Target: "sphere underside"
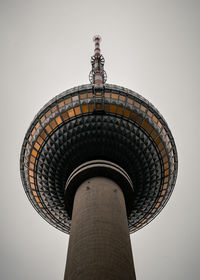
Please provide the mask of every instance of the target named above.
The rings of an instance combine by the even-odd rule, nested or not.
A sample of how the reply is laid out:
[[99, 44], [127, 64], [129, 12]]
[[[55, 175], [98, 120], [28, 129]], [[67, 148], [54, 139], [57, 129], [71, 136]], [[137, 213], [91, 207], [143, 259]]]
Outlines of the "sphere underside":
[[66, 210], [64, 199], [64, 191], [66, 182], [72, 171], [84, 162], [98, 159], [110, 161], [119, 165], [126, 171], [132, 180], [134, 189], [134, 198], [128, 218], [128, 223], [130, 232], [136, 231], [152, 220], [161, 210], [168, 200], [175, 184], [177, 173], [177, 154], [175, 144], [170, 131], [164, 119], [150, 103], [135, 92], [117, 86], [105, 84], [106, 85], [85, 85], [71, 89], [58, 95], [42, 108], [33, 121], [25, 137], [21, 153], [21, 176], [25, 190], [31, 202], [42, 217], [55, 227], [69, 234], [72, 220]]

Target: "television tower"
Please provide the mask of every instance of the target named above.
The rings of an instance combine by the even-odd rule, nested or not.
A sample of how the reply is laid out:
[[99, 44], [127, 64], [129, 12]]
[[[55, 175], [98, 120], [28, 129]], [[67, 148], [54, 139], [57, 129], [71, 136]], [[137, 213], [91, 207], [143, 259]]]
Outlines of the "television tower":
[[22, 146], [20, 162], [21, 176], [25, 191], [30, 201], [39, 214], [48, 222], [58, 229], [70, 235], [66, 268], [64, 280], [87, 280], [91, 279], [100, 280], [136, 280], [129, 234], [142, 228], [158, 215], [167, 202], [173, 190], [177, 175], [178, 162], [175, 142], [166, 121], [154, 106], [139, 94], [123, 87], [105, 83], [107, 78], [104, 68], [104, 60], [100, 50], [100, 36], [94, 36], [95, 47], [94, 54], [91, 58], [92, 69], [89, 76], [91, 84], [82, 85], [63, 92], [52, 99], [36, 115], [27, 132]]

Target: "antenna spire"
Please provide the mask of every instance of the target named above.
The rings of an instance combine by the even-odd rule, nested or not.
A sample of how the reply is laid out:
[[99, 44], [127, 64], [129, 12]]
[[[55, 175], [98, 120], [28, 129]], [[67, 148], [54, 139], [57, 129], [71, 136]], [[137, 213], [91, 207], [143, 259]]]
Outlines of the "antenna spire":
[[100, 46], [101, 38], [99, 35], [95, 35], [93, 38], [93, 40], [95, 43], [94, 55], [91, 57], [91, 61], [92, 69], [89, 75], [89, 79], [92, 84], [103, 84], [106, 82], [107, 78], [106, 72], [104, 70], [104, 66], [105, 60], [103, 56], [101, 55]]

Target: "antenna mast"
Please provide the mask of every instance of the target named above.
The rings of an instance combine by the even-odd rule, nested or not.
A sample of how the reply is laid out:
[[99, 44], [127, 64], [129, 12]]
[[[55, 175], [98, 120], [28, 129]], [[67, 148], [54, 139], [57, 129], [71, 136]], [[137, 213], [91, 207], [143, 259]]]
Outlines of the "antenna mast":
[[94, 55], [91, 57], [91, 61], [92, 69], [89, 75], [89, 79], [92, 85], [93, 84], [105, 84], [107, 77], [106, 73], [104, 70], [104, 66], [105, 60], [103, 56], [101, 55], [100, 46], [101, 38], [99, 35], [95, 35], [93, 38], [93, 40], [95, 43]]

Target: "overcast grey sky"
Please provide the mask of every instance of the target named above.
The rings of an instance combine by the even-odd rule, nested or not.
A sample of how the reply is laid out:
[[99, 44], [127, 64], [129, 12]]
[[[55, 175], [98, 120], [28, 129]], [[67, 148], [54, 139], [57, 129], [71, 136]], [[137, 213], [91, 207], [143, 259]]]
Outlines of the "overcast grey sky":
[[0, 48], [1, 142], [1, 197], [1, 218], [0, 279], [5, 280], [45, 280], [63, 280], [68, 240], [68, 236], [52, 227], [37, 214], [26, 197], [21, 183], [19, 171], [19, 155], [24, 136], [33, 117], [46, 102], [59, 93], [74, 86], [88, 83], [88, 75], [91, 67], [90, 60], [94, 47], [92, 39], [93, 35], [100, 34], [102, 38], [101, 49], [106, 61], [105, 67], [108, 77], [108, 82], [123, 86], [138, 92], [153, 103], [157, 107], [168, 123], [176, 142], [179, 159], [179, 171], [177, 184], [170, 200], [158, 217], [147, 226], [131, 236], [136, 272], [138, 280], [199, 280], [200, 271], [199, 220], [199, 203], [200, 189], [198, 177], [199, 173], [199, 123], [200, 31], [200, 1], [190, 0], [150, 0], [139, 1], [131, 0], [87, 0], [83, 1], [21, 0], [0, 0], [0, 19], [1, 41]]

